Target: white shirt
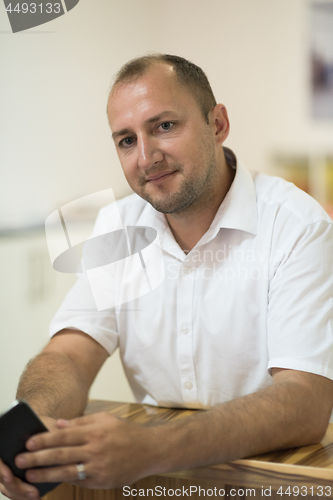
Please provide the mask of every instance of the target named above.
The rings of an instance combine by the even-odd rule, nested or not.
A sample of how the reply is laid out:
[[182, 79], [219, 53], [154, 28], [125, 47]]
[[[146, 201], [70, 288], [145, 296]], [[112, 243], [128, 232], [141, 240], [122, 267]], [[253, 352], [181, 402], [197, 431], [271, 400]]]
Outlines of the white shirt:
[[[127, 377], [138, 402], [171, 407], [208, 409], [218, 404], [256, 391], [272, 384], [270, 369], [276, 367], [306, 371], [333, 379], [332, 333], [333, 315], [333, 222], [316, 201], [287, 181], [246, 170], [238, 161], [235, 178], [209, 229], [187, 256], [176, 242], [163, 214], [159, 213], [137, 195], [132, 195], [116, 202], [124, 226], [148, 226], [157, 230], [163, 254], [166, 278], [151, 291], [131, 301], [99, 312], [92, 304], [92, 295], [86, 275], [81, 274], [51, 324], [51, 335], [64, 328], [75, 328], [92, 335], [111, 355], [118, 346]], [[111, 205], [101, 210], [96, 223], [96, 231], [101, 233], [115, 207]], [[73, 303], [87, 309], [73, 311]]]

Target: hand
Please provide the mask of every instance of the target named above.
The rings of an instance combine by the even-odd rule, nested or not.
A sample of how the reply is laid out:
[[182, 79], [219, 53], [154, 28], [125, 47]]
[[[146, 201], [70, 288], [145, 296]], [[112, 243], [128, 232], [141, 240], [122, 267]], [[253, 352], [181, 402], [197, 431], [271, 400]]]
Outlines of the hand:
[[[110, 413], [98, 413], [93, 415], [81, 417], [70, 421], [62, 420], [57, 420], [57, 430], [36, 435], [28, 440], [26, 446], [29, 452], [21, 454], [16, 457], [16, 465], [21, 468], [27, 469], [26, 476], [30, 482], [68, 482], [89, 488], [114, 488], [129, 484], [143, 477], [157, 472], [158, 456], [160, 452], [156, 437], [155, 428], [146, 428], [118, 418]], [[83, 480], [78, 480], [78, 474], [76, 466], [79, 462], [84, 464], [87, 478]], [[45, 469], [34, 469], [44, 465], [52, 466]]]
[[39, 416], [40, 420], [42, 420], [42, 421], [45, 426], [49, 431], [57, 429], [57, 422], [54, 418], [47, 416]]
[[9, 468], [0, 460], [0, 492], [7, 497], [13, 500], [25, 500], [29, 499], [34, 500], [39, 500], [40, 498], [38, 490], [34, 487], [26, 483], [15, 477]]
[[[9, 468], [0, 459], [0, 492], [4, 495], [13, 500], [26, 500], [27, 498], [31, 499], [36, 500], [40, 498], [38, 490], [33, 486], [26, 483], [15, 477]], [[44, 424], [48, 429], [53, 429], [57, 428], [56, 421], [50, 417], [40, 417]]]

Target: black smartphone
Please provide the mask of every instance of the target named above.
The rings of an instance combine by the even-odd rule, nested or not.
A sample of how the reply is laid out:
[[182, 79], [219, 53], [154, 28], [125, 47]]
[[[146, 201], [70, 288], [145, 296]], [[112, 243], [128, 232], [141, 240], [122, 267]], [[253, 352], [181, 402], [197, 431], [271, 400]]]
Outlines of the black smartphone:
[[[20, 469], [16, 466], [14, 461], [16, 456], [20, 453], [26, 451], [25, 442], [33, 435], [39, 433], [49, 431], [26, 401], [21, 400], [16, 402], [9, 410], [0, 416], [0, 458], [11, 470], [16, 477], [27, 483], [24, 469]], [[54, 489], [59, 483], [30, 483], [38, 489], [41, 496]]]

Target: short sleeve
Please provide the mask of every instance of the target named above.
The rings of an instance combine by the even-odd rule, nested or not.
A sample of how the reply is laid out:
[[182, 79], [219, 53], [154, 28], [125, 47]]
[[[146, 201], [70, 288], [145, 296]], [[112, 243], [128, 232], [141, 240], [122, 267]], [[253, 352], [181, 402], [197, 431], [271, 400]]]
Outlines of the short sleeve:
[[77, 281], [69, 292], [50, 324], [50, 336], [54, 335], [62, 329], [71, 328], [80, 330], [94, 338], [99, 344], [103, 346], [110, 355], [114, 352], [118, 345], [118, 336], [116, 322], [116, 318], [114, 309], [109, 309], [98, 311], [93, 298], [89, 283], [85, 275], [79, 275]]
[[[59, 309], [51, 322], [49, 332], [51, 337], [62, 329], [71, 328], [80, 330], [89, 335], [102, 345], [110, 355], [114, 352], [118, 345], [118, 336], [116, 316], [114, 308], [101, 310], [97, 310], [96, 305], [87, 274], [82, 272], [77, 275], [77, 281], [68, 293]], [[92, 235], [97, 234], [106, 233], [110, 228], [109, 219], [113, 209], [111, 205], [100, 211], [96, 221]]]
[[301, 227], [296, 228], [284, 247], [279, 260], [275, 254], [274, 274], [271, 280], [268, 297], [268, 310], [267, 323], [269, 360], [268, 367], [269, 373], [273, 367], [299, 370], [324, 376], [333, 380], [333, 338], [332, 334], [333, 312], [333, 224], [326, 221], [322, 220]]

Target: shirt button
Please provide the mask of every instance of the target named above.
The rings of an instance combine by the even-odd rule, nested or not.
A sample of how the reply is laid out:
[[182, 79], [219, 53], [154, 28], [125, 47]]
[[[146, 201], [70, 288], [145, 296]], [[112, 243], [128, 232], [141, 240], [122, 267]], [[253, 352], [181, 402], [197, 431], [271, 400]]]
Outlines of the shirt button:
[[193, 384], [189, 381], [188, 381], [184, 384], [185, 386], [185, 388], [189, 390], [193, 388]]
[[184, 267], [184, 271], [186, 274], [190, 274], [192, 272], [192, 268], [190, 267]]
[[181, 332], [185, 334], [187, 334], [189, 331], [189, 329], [184, 323], [181, 327]]

